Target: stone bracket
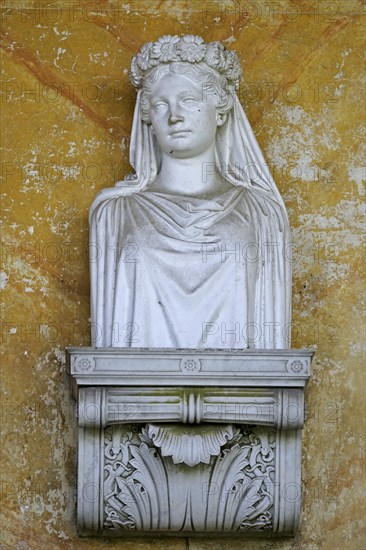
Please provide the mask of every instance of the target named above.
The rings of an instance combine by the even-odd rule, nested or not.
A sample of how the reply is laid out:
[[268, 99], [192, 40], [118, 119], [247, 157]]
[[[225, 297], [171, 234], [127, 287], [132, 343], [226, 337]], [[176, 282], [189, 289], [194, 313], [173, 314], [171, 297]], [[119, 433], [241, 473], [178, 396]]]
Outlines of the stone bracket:
[[67, 352], [68, 370], [73, 380], [73, 394], [78, 400], [79, 443], [78, 448], [78, 528], [81, 536], [141, 536], [151, 534], [185, 536], [206, 533], [273, 536], [294, 535], [299, 527], [301, 497], [301, 430], [304, 420], [304, 386], [310, 375], [310, 366], [313, 352], [308, 350], [172, 350], [69, 348]]

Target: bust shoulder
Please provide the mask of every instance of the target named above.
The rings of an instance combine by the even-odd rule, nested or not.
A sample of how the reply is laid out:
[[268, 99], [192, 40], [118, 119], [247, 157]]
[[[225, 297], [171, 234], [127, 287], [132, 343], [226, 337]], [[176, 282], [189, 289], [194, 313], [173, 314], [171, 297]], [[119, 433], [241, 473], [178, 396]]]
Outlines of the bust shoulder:
[[96, 197], [89, 210], [89, 217], [90, 223], [97, 222], [103, 217], [114, 216], [116, 212], [122, 208], [124, 204], [136, 195], [138, 191], [126, 193], [126, 191], [120, 187], [115, 187], [111, 188], [107, 188], [101, 191]]

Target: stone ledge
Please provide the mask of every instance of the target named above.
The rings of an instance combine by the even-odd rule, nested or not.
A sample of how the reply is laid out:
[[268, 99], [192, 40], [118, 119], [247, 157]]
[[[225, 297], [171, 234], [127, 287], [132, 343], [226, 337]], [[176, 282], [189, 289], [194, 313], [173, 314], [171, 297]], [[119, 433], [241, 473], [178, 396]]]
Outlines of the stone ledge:
[[[310, 365], [314, 351], [308, 350], [189, 350], [122, 348], [103, 348], [81, 347], [79, 348], [67, 348], [67, 368], [78, 386], [175, 386], [213, 386], [242, 387], [255, 386], [278, 387], [303, 387], [310, 376]], [[76, 398], [76, 389], [74, 385], [74, 395]]]

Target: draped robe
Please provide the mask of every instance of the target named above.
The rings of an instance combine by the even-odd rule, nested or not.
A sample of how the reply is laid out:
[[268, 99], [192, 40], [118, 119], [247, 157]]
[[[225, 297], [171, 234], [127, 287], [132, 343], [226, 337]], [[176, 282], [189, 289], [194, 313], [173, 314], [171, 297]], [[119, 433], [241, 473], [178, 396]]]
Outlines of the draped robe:
[[91, 210], [90, 227], [90, 248], [92, 303], [93, 345], [100, 347], [198, 348], [285, 348], [289, 346], [288, 326], [290, 298], [288, 292], [290, 271], [286, 256], [286, 234], [283, 223], [283, 209], [268, 193], [239, 186], [234, 187], [213, 199], [200, 198], [145, 190], [122, 196], [112, 190], [96, 200]]

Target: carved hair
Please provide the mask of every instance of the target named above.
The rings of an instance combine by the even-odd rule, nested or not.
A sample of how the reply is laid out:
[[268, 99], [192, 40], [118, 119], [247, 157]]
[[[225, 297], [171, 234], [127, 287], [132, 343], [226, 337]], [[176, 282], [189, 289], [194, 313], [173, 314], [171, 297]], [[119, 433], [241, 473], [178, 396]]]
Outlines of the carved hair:
[[171, 63], [157, 66], [150, 70], [143, 80], [141, 100], [141, 119], [148, 123], [151, 123], [150, 114], [151, 107], [150, 102], [152, 87], [162, 76], [169, 73], [179, 75], [183, 75], [191, 80], [196, 84], [200, 85], [202, 89], [202, 97], [203, 99], [209, 95], [216, 96], [216, 106], [220, 114], [228, 114], [233, 106], [233, 92], [228, 87], [226, 78], [213, 69], [209, 67], [204, 63], [198, 63], [194, 64], [185, 62], [173, 62]]

